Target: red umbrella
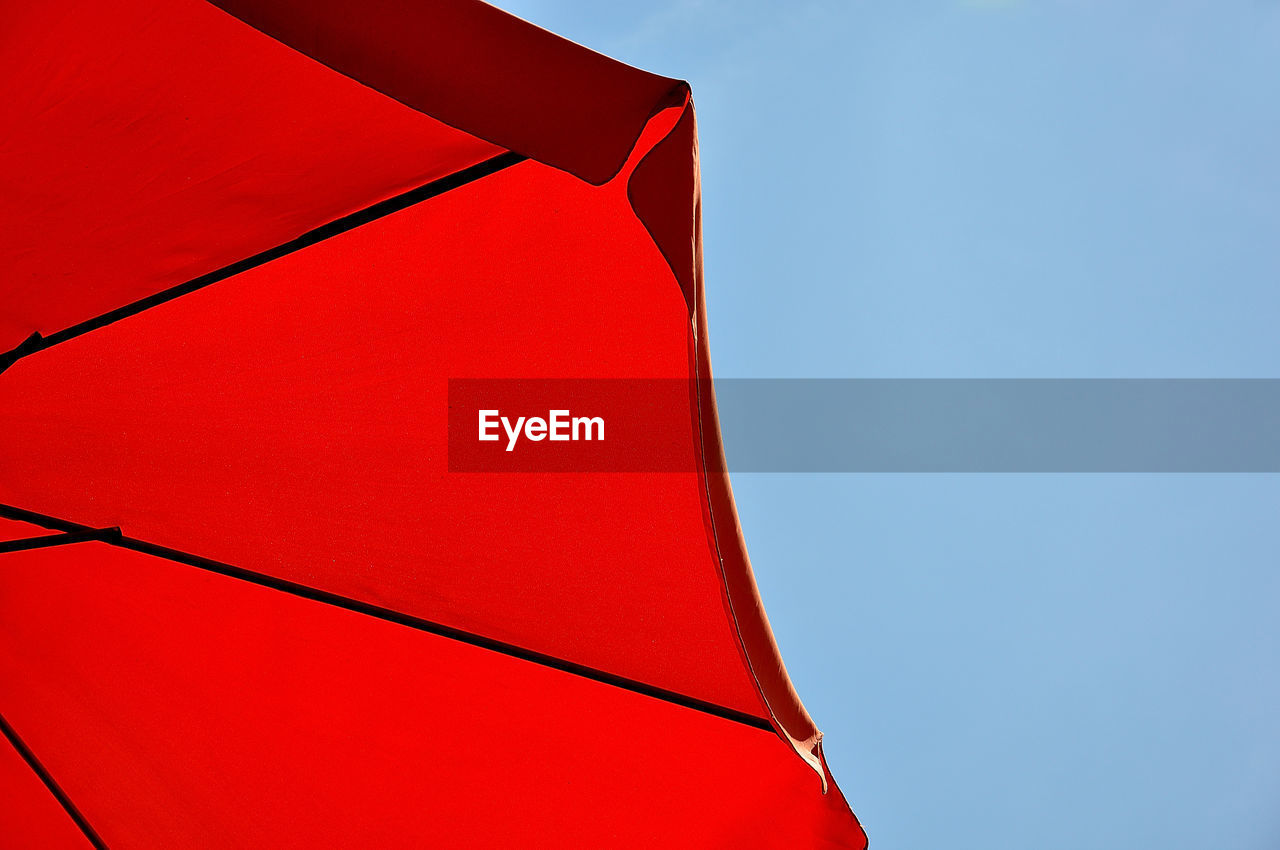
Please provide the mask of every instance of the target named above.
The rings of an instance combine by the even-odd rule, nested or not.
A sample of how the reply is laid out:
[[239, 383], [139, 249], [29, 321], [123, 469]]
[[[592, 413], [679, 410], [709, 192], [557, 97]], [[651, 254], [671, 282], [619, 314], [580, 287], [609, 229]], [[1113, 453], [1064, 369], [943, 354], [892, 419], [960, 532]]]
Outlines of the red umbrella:
[[[711, 388], [701, 274], [696, 134], [688, 86], [610, 60], [473, 0], [434, 2], [47, 0], [11, 13], [0, 40], [3, 170], [0, 308], [0, 517], [0, 842], [6, 847], [865, 847], [865, 837], [824, 765], [819, 734], [789, 683], [756, 591], [729, 490]], [[449, 470], [450, 378], [670, 378], [693, 386], [673, 407], [694, 464], [684, 471], [467, 473]]]

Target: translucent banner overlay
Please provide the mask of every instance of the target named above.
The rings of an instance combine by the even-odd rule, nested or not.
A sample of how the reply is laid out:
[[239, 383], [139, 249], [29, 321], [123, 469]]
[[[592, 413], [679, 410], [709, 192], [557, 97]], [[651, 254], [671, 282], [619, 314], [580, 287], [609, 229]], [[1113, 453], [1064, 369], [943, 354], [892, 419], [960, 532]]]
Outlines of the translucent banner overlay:
[[[731, 472], [1280, 472], [1280, 379], [720, 379], [714, 382], [723, 443]], [[686, 380], [541, 379], [451, 379], [449, 389], [449, 470], [457, 472], [696, 472], [701, 462], [696, 386]]]

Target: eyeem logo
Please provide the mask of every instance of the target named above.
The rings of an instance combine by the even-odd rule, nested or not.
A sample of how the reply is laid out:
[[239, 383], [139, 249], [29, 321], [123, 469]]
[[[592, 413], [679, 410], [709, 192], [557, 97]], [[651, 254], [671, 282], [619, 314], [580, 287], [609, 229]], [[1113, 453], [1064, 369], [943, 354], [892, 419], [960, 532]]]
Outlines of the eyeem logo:
[[547, 418], [535, 417], [519, 417], [513, 422], [495, 409], [480, 409], [478, 413], [478, 440], [483, 441], [499, 441], [502, 436], [498, 433], [499, 425], [505, 433], [508, 441], [505, 451], [512, 452], [522, 433], [529, 440], [537, 442], [546, 439], [554, 441], [604, 440], [604, 421], [602, 417], [572, 417], [569, 410], [550, 410]]

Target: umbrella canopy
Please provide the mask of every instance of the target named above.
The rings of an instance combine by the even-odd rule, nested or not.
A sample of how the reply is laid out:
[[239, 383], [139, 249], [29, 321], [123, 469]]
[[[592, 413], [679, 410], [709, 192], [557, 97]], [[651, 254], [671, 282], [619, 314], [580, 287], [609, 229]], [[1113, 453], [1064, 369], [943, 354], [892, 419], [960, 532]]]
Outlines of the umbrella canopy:
[[[729, 490], [711, 386], [701, 272], [696, 132], [688, 86], [610, 60], [478, 2], [122, 1], [44, 0], [13, 11], [0, 38], [3, 186], [0, 202], [0, 504], [0, 834], [16, 847], [402, 847], [864, 847], [866, 839], [826, 768], [817, 730], [791, 687], [758, 598]], [[693, 387], [673, 404], [693, 464], [685, 471], [464, 473], [449, 469], [449, 379], [673, 379]]]

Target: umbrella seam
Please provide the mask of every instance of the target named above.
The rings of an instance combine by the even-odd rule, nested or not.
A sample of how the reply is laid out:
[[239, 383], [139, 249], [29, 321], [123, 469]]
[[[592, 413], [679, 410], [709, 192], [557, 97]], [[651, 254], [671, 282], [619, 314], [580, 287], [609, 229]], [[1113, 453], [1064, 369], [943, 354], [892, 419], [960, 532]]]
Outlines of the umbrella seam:
[[0, 713], [0, 731], [74, 822], [92, 846], [98, 850], [108, 850], [107, 846], [82, 813], [74, 804], [4, 716]]
[[23, 358], [178, 298], [288, 255], [481, 179], [528, 160], [524, 155], [508, 151], [453, 173], [336, 219], [306, 232], [290, 240], [130, 303], [45, 336], [36, 332], [10, 351], [0, 354], [0, 373]]
[[[335, 593], [123, 535], [107, 535], [98, 541], [282, 592], [298, 597], [418, 630], [660, 700], [774, 734], [775, 729], [769, 720], [738, 710], [516, 645]], [[67, 532], [93, 530], [74, 522], [6, 505], [0, 505], [1, 516]]]

